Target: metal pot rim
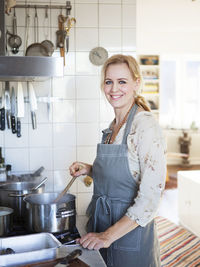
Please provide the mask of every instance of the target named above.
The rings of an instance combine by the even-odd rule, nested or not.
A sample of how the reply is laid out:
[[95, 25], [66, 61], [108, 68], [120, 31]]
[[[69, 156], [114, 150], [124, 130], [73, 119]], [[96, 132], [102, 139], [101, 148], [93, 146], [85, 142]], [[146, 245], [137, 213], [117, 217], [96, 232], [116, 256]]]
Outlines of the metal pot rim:
[[[11, 208], [9, 207], [0, 206], [0, 218], [2, 216], [6, 216], [11, 214], [15, 211]], [[9, 213], [2, 215], [1, 215], [1, 211], [6, 211]]]
[[[23, 200], [31, 205], [55, 205], [55, 206], [63, 203], [67, 203], [75, 200], [76, 196], [72, 194], [68, 193], [57, 203], [55, 203], [52, 201], [55, 200], [59, 193], [53, 192], [46, 192], [44, 193], [29, 194], [23, 198]], [[42, 203], [38, 201], [37, 200], [38, 197], [41, 198], [44, 196], [49, 196], [47, 195], [51, 195], [53, 196], [53, 200], [51, 201], [47, 203]], [[70, 199], [65, 199], [68, 198]]]
[[[0, 190], [7, 191], [20, 191], [20, 192], [24, 191], [28, 191], [33, 189], [38, 183], [37, 181], [23, 181], [21, 182], [13, 182], [5, 183], [0, 185]], [[43, 187], [46, 185], [44, 184], [39, 187]], [[16, 187], [16, 188], [13, 187], [17, 186]], [[27, 189], [26, 187], [27, 185]]]

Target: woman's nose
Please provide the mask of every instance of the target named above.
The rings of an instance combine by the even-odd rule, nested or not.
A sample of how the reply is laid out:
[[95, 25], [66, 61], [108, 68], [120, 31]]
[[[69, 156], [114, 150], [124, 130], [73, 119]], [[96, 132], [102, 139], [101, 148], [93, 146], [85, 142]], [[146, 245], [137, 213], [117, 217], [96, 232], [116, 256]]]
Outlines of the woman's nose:
[[111, 90], [112, 92], [116, 92], [118, 90], [118, 86], [117, 83], [113, 83]]

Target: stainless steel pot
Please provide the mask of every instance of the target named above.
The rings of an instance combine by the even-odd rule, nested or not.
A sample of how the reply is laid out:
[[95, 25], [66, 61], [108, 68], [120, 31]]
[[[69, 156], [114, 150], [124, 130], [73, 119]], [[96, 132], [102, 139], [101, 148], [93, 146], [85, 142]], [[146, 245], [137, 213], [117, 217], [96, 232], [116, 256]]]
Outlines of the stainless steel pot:
[[37, 186], [39, 182], [13, 182], [1, 185], [0, 186], [0, 205], [12, 208], [14, 211], [14, 221], [18, 223], [19, 221], [20, 223], [24, 221], [24, 217], [26, 206], [25, 202], [23, 201], [23, 197], [27, 195], [27, 194], [36, 193], [42, 193], [44, 190], [44, 184], [39, 188], [35, 190], [36, 189], [32, 189]]
[[7, 235], [11, 230], [12, 232], [13, 222], [13, 209], [6, 207], [0, 207], [0, 236], [7, 236]]
[[61, 232], [67, 230], [72, 230], [76, 224], [76, 213], [75, 200], [75, 196], [71, 194], [64, 195], [62, 199], [58, 202], [54, 204], [54, 201], [58, 195], [58, 193], [44, 193], [40, 194], [31, 194], [23, 198], [26, 203], [26, 220], [27, 218], [26, 226], [29, 232], [35, 232], [52, 232], [50, 233]]

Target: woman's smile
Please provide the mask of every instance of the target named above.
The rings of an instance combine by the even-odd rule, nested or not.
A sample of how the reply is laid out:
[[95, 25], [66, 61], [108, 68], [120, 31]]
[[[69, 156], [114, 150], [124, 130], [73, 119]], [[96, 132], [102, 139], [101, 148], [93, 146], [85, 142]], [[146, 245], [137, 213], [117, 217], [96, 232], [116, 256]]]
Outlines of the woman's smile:
[[110, 97], [114, 100], [118, 100], [124, 95], [110, 95]]

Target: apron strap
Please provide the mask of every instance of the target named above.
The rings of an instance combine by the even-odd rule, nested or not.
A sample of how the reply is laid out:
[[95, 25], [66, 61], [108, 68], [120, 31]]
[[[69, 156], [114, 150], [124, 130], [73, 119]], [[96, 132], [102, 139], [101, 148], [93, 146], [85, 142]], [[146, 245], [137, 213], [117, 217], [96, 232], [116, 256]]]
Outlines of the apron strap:
[[127, 143], [127, 139], [128, 135], [130, 132], [132, 124], [133, 119], [138, 108], [138, 105], [136, 104], [135, 103], [131, 110], [128, 117], [126, 125], [124, 132], [123, 141], [122, 139], [122, 144], [126, 144]]

